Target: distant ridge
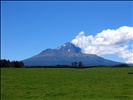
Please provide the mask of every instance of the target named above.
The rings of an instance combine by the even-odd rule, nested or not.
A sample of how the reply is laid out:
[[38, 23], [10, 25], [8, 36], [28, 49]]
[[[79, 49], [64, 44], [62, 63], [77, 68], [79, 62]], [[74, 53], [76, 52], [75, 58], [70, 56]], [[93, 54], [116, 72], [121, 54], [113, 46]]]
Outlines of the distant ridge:
[[117, 65], [122, 63], [118, 62], [117, 62], [105, 59], [96, 55], [92, 54], [86, 54], [82, 53], [80, 48], [76, 46], [69, 42], [65, 43], [65, 44], [54, 49], [48, 49], [44, 50], [40, 53], [30, 58], [23, 60], [24, 64], [27, 66], [50, 66], [63, 65], [67, 65], [71, 66], [72, 61], [73, 62], [77, 62], [82, 61], [82, 62], [84, 65], [85, 66], [96, 66], [101, 65], [108, 66], [112, 66]]

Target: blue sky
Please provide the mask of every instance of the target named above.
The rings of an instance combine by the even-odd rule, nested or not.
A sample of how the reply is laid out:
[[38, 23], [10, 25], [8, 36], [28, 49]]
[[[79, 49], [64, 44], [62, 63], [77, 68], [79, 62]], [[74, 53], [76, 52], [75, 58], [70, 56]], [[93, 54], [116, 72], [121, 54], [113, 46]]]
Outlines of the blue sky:
[[[122, 26], [132, 26], [132, 2], [130, 1], [94, 1], [96, 2], [88, 1], [35, 1], [2, 1], [1, 4], [1, 58], [3, 59], [16, 60], [22, 60], [30, 57], [35, 55], [39, 53], [43, 50], [49, 48], [55, 48], [67, 42], [71, 41], [77, 36], [79, 32], [84, 31], [86, 36], [87, 35], [91, 35], [95, 36], [97, 33], [101, 32], [106, 29], [116, 29]], [[103, 57], [113, 60], [120, 61], [124, 61], [124, 60], [115, 55], [111, 55], [111, 56], [106, 55]]]

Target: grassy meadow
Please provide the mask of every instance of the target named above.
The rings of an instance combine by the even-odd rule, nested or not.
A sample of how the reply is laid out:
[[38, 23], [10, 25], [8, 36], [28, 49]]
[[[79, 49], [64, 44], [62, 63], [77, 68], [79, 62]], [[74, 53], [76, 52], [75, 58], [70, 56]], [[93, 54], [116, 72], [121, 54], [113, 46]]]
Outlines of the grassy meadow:
[[84, 69], [64, 68], [14, 68], [1, 68], [1, 100], [133, 100], [133, 74], [129, 74], [127, 73], [133, 71], [133, 68], [88, 68]]

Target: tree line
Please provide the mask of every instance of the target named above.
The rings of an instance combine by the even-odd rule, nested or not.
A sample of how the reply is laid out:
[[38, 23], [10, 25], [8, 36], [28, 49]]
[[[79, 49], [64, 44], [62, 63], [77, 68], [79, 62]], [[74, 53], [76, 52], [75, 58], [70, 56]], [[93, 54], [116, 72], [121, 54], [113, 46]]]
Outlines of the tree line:
[[0, 65], [1, 63], [0, 68], [24, 68], [24, 63], [21, 61], [12, 61], [12, 62], [8, 60], [7, 60], [3, 59], [5, 60], [0, 60]]

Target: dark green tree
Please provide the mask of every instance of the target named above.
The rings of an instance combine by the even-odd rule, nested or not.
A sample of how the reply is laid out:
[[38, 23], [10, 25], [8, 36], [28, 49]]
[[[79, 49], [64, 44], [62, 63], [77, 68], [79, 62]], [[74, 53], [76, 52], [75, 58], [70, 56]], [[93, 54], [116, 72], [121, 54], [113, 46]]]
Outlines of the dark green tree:
[[72, 62], [72, 66], [75, 67], [77, 67], [78, 63], [76, 62]]
[[80, 67], [84, 67], [83, 63], [81, 62], [83, 61], [80, 61], [78, 66]]
[[0, 60], [0, 67], [3, 68], [10, 68], [11, 66], [11, 64], [9, 60], [7, 60], [3, 59], [5, 60]]

